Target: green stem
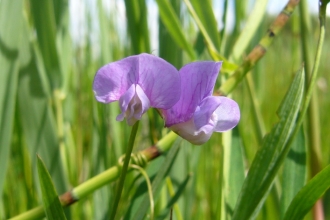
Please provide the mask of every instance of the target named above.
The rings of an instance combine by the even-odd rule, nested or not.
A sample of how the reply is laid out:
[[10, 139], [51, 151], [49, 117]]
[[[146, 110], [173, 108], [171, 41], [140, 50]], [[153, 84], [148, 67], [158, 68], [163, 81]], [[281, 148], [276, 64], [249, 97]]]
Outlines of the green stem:
[[148, 190], [150, 203], [150, 220], [153, 220], [154, 218], [154, 205], [155, 207], [154, 202], [152, 189], [152, 185], [149, 178], [147, 173], [142, 167], [132, 164], [133, 165], [129, 165], [133, 168], [138, 170], [144, 177], [145, 178]]
[[[309, 144], [308, 144], [311, 154], [310, 159], [311, 163], [310, 164], [312, 176], [316, 175], [321, 169], [321, 141], [320, 136], [319, 115], [317, 89], [312, 94], [308, 111], [308, 124]], [[305, 69], [308, 77], [311, 77], [311, 72], [310, 70], [312, 65], [311, 62], [312, 60], [309, 55], [310, 48], [309, 43], [311, 40], [308, 34], [302, 34], [302, 43], [303, 57], [305, 64]], [[300, 10], [301, 33], [310, 33], [309, 23], [308, 22], [309, 17], [307, 1], [303, 0], [301, 3]]]
[[324, 22], [320, 20], [320, 32], [318, 44], [317, 51], [314, 62], [314, 64], [310, 81], [308, 89], [306, 94], [305, 101], [303, 107], [302, 112], [300, 116], [298, 121], [298, 125], [295, 130], [298, 132], [299, 128], [297, 128], [301, 125], [309, 105], [312, 95], [315, 85], [317, 77], [317, 74], [319, 66], [321, 56], [323, 45], [325, 33], [325, 27]]
[[43, 206], [39, 206], [35, 208], [21, 214], [12, 218], [8, 219], [9, 220], [19, 220], [32, 219], [30, 220], [35, 219], [39, 219], [45, 217], [45, 212]]
[[[121, 169], [117, 166], [114, 166], [94, 177], [90, 179], [76, 187], [71, 191], [67, 192], [60, 196], [61, 204], [64, 206], [68, 206], [74, 203], [92, 193], [96, 190], [111, 182], [116, 180], [119, 177]], [[175, 140], [178, 136], [174, 132], [170, 132], [165, 136], [154, 146], [148, 148], [140, 152], [139, 152], [148, 162], [156, 158], [163, 153], [169, 150]], [[10, 219], [13, 220], [36, 219], [43, 218], [45, 215], [43, 207], [39, 206]]]
[[112, 210], [110, 215], [110, 219], [115, 219], [115, 217], [118, 205], [120, 201], [120, 196], [121, 198], [122, 191], [124, 184], [125, 179], [128, 168], [129, 163], [131, 156], [138, 127], [139, 123], [139, 121], [137, 121], [133, 126], [130, 136], [126, 152], [124, 163], [123, 165], [121, 174], [117, 190], [116, 191], [115, 197]]
[[78, 200], [83, 198], [97, 189], [114, 180], [118, 178], [120, 174], [120, 168], [117, 166], [115, 166], [90, 179], [76, 187], [72, 190], [72, 194], [74, 198], [74, 199]]
[[[323, 5], [323, 11], [321, 7], [320, 10], [320, 33], [318, 42], [317, 51], [315, 56], [313, 69], [312, 72], [311, 77], [304, 101], [302, 109], [298, 119], [297, 124], [293, 133], [293, 134], [288, 142], [286, 146], [286, 150], [290, 150], [289, 149], [293, 141], [299, 130], [300, 126], [301, 126], [309, 106], [310, 101], [312, 96], [316, 81], [317, 77], [317, 74], [319, 66], [321, 56], [323, 45], [325, 35], [325, 5]], [[322, 14], [322, 10], [323, 12], [324, 14]]]
[[159, 141], [156, 145], [160, 152], [164, 152], [168, 151], [171, 147], [173, 142], [175, 141], [178, 136], [177, 134], [172, 131], [170, 131], [167, 135], [160, 140]]

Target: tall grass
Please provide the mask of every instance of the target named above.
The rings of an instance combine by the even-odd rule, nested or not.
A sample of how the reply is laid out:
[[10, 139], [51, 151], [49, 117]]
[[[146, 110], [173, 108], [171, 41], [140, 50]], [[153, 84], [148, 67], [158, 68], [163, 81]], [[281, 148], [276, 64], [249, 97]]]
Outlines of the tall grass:
[[[314, 203], [330, 185], [327, 177], [330, 151], [329, 81], [328, 66], [330, 42], [326, 35], [321, 56], [318, 77], [310, 109], [296, 138], [290, 135], [296, 126], [313, 67], [320, 32], [318, 15], [309, 13], [305, 0], [299, 3], [281, 32], [277, 32], [278, 24], [271, 26], [277, 16], [267, 14], [265, 0], [245, 2], [235, 1], [233, 12], [229, 8], [227, 0], [216, 3], [211, 1], [185, 0], [157, 0], [153, 2], [144, 0], [113, 0], [107, 8], [105, 1], [79, 1], [85, 10], [69, 10], [70, 1], [66, 0], [23, 1], [0, 0], [0, 219], [8, 219], [43, 205], [43, 189], [38, 177], [37, 154], [43, 160], [58, 194], [63, 194], [110, 168], [118, 166], [118, 160], [125, 153], [129, 140], [131, 129], [125, 122], [118, 122], [114, 119], [120, 113], [117, 102], [106, 105], [96, 102], [92, 89], [93, 78], [98, 68], [105, 64], [134, 54], [149, 53], [162, 57], [179, 69], [185, 64], [198, 60], [223, 60], [224, 64], [218, 79], [215, 93], [229, 95], [240, 105], [241, 117], [239, 125], [230, 132], [213, 134], [210, 140], [202, 146], [194, 146], [181, 138], [173, 142], [164, 153], [144, 167], [151, 182], [155, 207], [154, 211], [156, 219], [236, 219], [241, 217], [263, 219], [283, 219], [290, 205], [300, 214], [309, 211], [305, 219], [330, 219], [329, 207], [330, 197], [328, 192], [313, 209], [299, 206], [293, 198], [304, 185], [307, 191], [312, 187], [319, 186], [313, 196]], [[140, 171], [133, 169], [127, 174], [115, 219], [149, 219], [150, 211], [147, 181]], [[69, 219], [110, 219], [118, 181], [109, 181], [106, 185], [64, 209], [65, 216]], [[159, 145], [169, 132], [157, 111], [151, 109], [142, 117], [135, 142], [133, 152], [137, 153], [151, 146]], [[261, 42], [267, 53], [257, 58], [248, 54]], [[260, 192], [246, 191], [252, 188], [253, 174], [260, 183], [269, 181], [269, 185], [262, 185]], [[281, 136], [273, 133], [265, 138], [268, 133], [289, 125], [290, 130]], [[151, 4], [157, 5], [158, 17], [150, 19]], [[233, 13], [235, 21], [232, 28], [226, 27], [229, 13]], [[69, 20], [82, 15], [84, 23], [73, 23]], [[157, 47], [152, 46], [153, 32], [158, 32]], [[271, 40], [266, 32], [269, 28], [277, 33]], [[158, 30], [150, 30], [150, 22], [157, 22]], [[318, 173], [322, 174], [313, 182], [308, 181]], [[77, 36], [73, 28], [86, 33]], [[225, 26], [221, 27], [217, 18], [221, 18]], [[232, 79], [236, 80], [231, 87], [227, 86]], [[301, 201], [309, 194], [302, 192]], [[120, 13], [122, 5], [125, 9], [125, 14]], [[243, 201], [251, 201], [246, 207]], [[275, 142], [268, 143], [271, 136]], [[244, 212], [244, 207], [253, 209]], [[325, 31], [330, 28], [327, 21]], [[264, 152], [265, 158], [259, 155]]]

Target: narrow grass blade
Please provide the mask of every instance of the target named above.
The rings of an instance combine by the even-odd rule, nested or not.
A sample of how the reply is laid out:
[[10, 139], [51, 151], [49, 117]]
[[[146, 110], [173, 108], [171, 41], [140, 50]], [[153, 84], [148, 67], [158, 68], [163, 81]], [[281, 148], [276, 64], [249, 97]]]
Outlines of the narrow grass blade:
[[9, 157], [11, 138], [12, 134], [16, 100], [16, 94], [18, 77], [19, 61], [19, 49], [22, 32], [22, 23], [23, 17], [22, 13], [23, 9], [23, 2], [20, 0], [16, 1], [6, 0], [2, 0], [0, 3], [0, 107], [0, 159], [1, 163], [0, 176], [0, 197], [2, 197], [2, 193]]
[[248, 19], [242, 31], [240, 31], [240, 35], [236, 41], [232, 50], [231, 57], [234, 61], [238, 61], [242, 56], [247, 47], [258, 28], [263, 18], [266, 11], [266, 7], [268, 2], [268, 0], [258, 0], [256, 1], [255, 1], [253, 10], [252, 10]]
[[[197, 13], [189, 0], [184, 0], [185, 3], [191, 15], [194, 19], [201, 32], [202, 33], [205, 40], [208, 51], [213, 60], [218, 61], [223, 61], [222, 70], [222, 72], [230, 72], [234, 71], [237, 67], [237, 65], [233, 63], [228, 62], [228, 60], [224, 56], [220, 54], [220, 45], [218, 48], [214, 43], [221, 45], [220, 44], [220, 40], [215, 40], [216, 34], [213, 32], [218, 29], [216, 29], [211, 31], [212, 28], [207, 28], [210, 24], [205, 23], [208, 22], [215, 23], [215, 21], [212, 22], [211, 20], [214, 20], [214, 15], [212, 19], [212, 15], [208, 14], [208, 19], [205, 19], [205, 13], [209, 13], [213, 11], [212, 10], [203, 2], [203, 6], [195, 4], [198, 7], [205, 7], [209, 9], [204, 9], [205, 11], [204, 12], [200, 12], [200, 16]], [[215, 36], [213, 40], [211, 36]], [[199, 18], [202, 17], [203, 21]], [[217, 37], [217, 39], [219, 39], [219, 37]], [[214, 25], [211, 26], [214, 27]]]
[[285, 214], [284, 220], [299, 220], [304, 218], [307, 213], [313, 206], [316, 202], [326, 191], [330, 186], [330, 165], [325, 168], [307, 183], [298, 193], [294, 198]]
[[254, 218], [258, 213], [269, 191], [276, 176], [277, 172], [283, 161], [287, 153], [288, 149], [286, 146], [287, 142], [290, 137], [295, 126], [296, 118], [300, 108], [304, 90], [304, 70], [300, 69], [297, 73], [280, 107], [278, 113], [280, 120], [273, 128], [270, 134], [266, 135], [264, 139], [262, 148], [257, 153], [253, 161], [247, 177], [245, 180], [233, 214], [233, 219], [247, 219]]
[[209, 0], [202, 1], [198, 0], [191, 0], [191, 3], [205, 30], [209, 38], [217, 51], [220, 51], [220, 36], [218, 32], [218, 27], [211, 3], [213, 3]]
[[188, 53], [189, 57], [192, 61], [196, 59], [196, 55], [191, 43], [190, 44], [184, 34], [180, 21], [171, 5], [168, 0], [156, 0], [158, 6], [160, 17], [164, 25], [165, 26], [175, 42], [184, 50]]
[[55, 220], [66, 219], [65, 215], [64, 214], [63, 209], [58, 196], [57, 194], [49, 173], [45, 165], [39, 156], [38, 157], [38, 161], [37, 163], [39, 180], [41, 188], [43, 204], [47, 219], [51, 220]]
[[280, 210], [282, 219], [283, 219], [285, 212], [290, 204], [292, 200], [297, 193], [305, 184], [307, 176], [306, 157], [306, 149], [305, 138], [303, 128], [300, 128], [299, 132], [296, 137], [294, 141], [286, 159], [285, 158], [284, 167], [282, 181], [282, 188], [281, 205]]

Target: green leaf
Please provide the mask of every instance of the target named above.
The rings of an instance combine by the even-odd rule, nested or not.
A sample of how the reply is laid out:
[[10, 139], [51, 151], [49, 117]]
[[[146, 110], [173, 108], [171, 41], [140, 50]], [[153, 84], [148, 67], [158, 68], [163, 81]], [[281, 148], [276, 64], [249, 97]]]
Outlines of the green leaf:
[[284, 167], [282, 181], [282, 188], [281, 205], [280, 210], [282, 219], [286, 211], [292, 200], [297, 193], [305, 184], [307, 176], [306, 157], [306, 148], [304, 132], [302, 126], [294, 141], [286, 159], [285, 158]]
[[249, 171], [248, 175], [245, 180], [233, 214], [233, 219], [246, 219], [255, 218], [259, 211], [270, 189], [278, 171], [289, 149], [286, 145], [288, 140], [290, 137], [295, 126], [296, 118], [300, 108], [304, 90], [304, 70], [300, 69], [297, 73], [280, 107], [278, 113], [280, 120], [273, 128], [270, 134], [265, 136], [262, 147], [257, 153]]
[[308, 182], [298, 193], [293, 200], [290, 205], [285, 215], [284, 220], [299, 220], [304, 218], [307, 213], [313, 206], [316, 202], [326, 191], [330, 186], [330, 165], [325, 168]]
[[184, 34], [180, 21], [175, 12], [173, 8], [168, 0], [156, 0], [157, 4], [158, 4], [159, 14], [162, 21], [164, 25], [173, 39], [181, 48], [187, 52], [191, 60], [195, 60], [196, 59], [196, 55], [191, 43], [189, 43]]
[[0, 3], [0, 107], [0, 159], [1, 163], [0, 176], [0, 196], [1, 198], [9, 157], [10, 145], [13, 127], [16, 99], [17, 84], [19, 67], [19, 49], [21, 38], [23, 31], [22, 25], [23, 17], [23, 4], [22, 0], [13, 1], [9, 0], [2, 0]]
[[41, 188], [43, 204], [47, 219], [52, 220], [66, 219], [65, 215], [64, 214], [63, 209], [58, 196], [56, 192], [55, 188], [52, 182], [51, 177], [47, 170], [45, 165], [39, 156], [38, 155], [38, 160], [37, 164], [38, 170], [39, 180]]

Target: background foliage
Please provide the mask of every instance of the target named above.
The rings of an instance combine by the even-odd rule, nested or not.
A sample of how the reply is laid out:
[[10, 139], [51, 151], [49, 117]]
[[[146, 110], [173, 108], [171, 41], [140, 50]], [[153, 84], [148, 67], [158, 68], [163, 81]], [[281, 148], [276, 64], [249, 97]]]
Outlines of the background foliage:
[[[216, 88], [220, 87], [245, 59], [249, 53], [265, 34], [276, 16], [266, 13], [267, 0], [245, 1], [235, 1], [233, 14], [235, 21], [232, 28], [227, 26], [230, 11], [227, 0], [216, 4], [210, 0], [205, 1], [191, 0], [157, 0], [153, 2], [145, 0], [89, 1], [80, 0], [80, 7], [67, 0], [0, 0], [0, 219], [7, 219], [43, 204], [42, 188], [38, 178], [37, 153], [42, 158], [55, 186], [56, 191], [60, 195], [116, 164], [119, 158], [125, 152], [131, 128], [123, 122], [116, 122], [115, 118], [119, 111], [118, 104], [105, 105], [96, 102], [92, 89], [93, 77], [98, 68], [107, 63], [134, 54], [145, 52], [158, 55], [180, 69], [184, 64], [197, 60], [225, 60]], [[301, 66], [304, 62], [307, 87], [314, 62], [319, 32], [318, 16], [308, 11], [307, 2], [303, 0], [299, 3], [289, 21], [262, 58], [231, 93], [231, 97], [239, 104], [241, 111], [241, 121], [233, 131], [222, 134], [213, 134], [211, 140], [202, 146], [193, 146], [184, 140], [175, 142], [171, 150], [150, 163], [146, 168], [154, 187], [155, 216], [161, 220], [172, 215], [174, 219], [225, 219], [238, 218], [240, 212], [234, 210], [244, 181], [257, 152], [266, 142], [263, 137], [270, 132], [276, 123], [291, 119], [294, 125], [296, 116], [277, 115], [280, 105], [297, 113], [300, 109], [300, 101], [283, 101], [290, 86], [297, 97], [303, 95], [302, 78], [293, 82], [295, 73], [303, 78]], [[259, 194], [261, 205], [253, 216], [258, 219], [282, 219], [293, 198], [306, 183], [330, 163], [330, 127], [329, 72], [330, 41], [325, 37], [319, 70], [319, 75], [309, 111], [285, 161], [276, 162], [279, 168], [271, 178], [269, 188]], [[67, 219], [109, 219], [116, 183], [111, 182], [70, 207], [63, 209]], [[145, 178], [138, 171], [128, 172], [116, 219], [149, 218], [141, 210], [141, 203], [150, 210]], [[157, 143], [168, 132], [155, 109], [150, 111], [142, 118], [135, 143], [134, 153]], [[310, 187], [318, 186], [314, 201], [321, 196], [329, 186], [328, 169], [323, 169], [324, 173]], [[325, 219], [330, 219], [330, 194], [326, 193], [315, 209], [324, 212]], [[323, 219], [321, 215], [297, 204], [298, 213], [310, 211], [305, 219]], [[151, 5], [157, 6], [159, 17], [150, 18]], [[71, 23], [70, 19], [81, 14], [86, 18], [82, 22]], [[294, 216], [292, 209], [287, 216]], [[303, 192], [299, 199], [308, 194]], [[158, 176], [160, 183], [154, 183]], [[241, 195], [242, 202], [247, 197]], [[262, 162], [261, 167], [267, 164]]]

